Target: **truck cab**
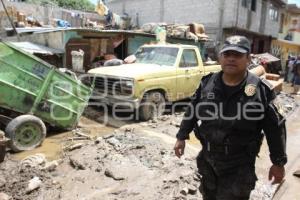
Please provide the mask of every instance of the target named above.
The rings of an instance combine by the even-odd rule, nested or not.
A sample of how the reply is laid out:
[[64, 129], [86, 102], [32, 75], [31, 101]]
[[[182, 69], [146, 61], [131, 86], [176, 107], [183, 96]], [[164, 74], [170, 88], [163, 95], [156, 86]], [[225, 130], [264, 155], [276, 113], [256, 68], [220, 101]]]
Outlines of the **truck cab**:
[[119, 66], [103, 67], [92, 69], [88, 73], [95, 77], [95, 86], [93, 98], [97, 101], [103, 102], [109, 105], [124, 107], [129, 107], [137, 111], [137, 116], [142, 120], [148, 120], [162, 114], [166, 103], [180, 100], [188, 98], [192, 96], [199, 85], [201, 78], [205, 75], [211, 72], [215, 72], [221, 69], [219, 65], [214, 65], [206, 66], [203, 64], [199, 50], [196, 46], [191, 45], [171, 44], [152, 44], [150, 45], [144, 45], [139, 48], [135, 54], [136, 59], [135, 63], [129, 64], [124, 64]]

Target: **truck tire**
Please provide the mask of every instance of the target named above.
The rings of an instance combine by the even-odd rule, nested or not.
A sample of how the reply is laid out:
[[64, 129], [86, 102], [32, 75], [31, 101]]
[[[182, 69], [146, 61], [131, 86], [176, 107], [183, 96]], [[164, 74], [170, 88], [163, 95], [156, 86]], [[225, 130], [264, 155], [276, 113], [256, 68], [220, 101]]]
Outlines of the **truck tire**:
[[165, 102], [166, 104], [165, 98], [163, 94], [159, 92], [150, 92], [145, 94], [141, 104], [139, 108], [138, 117], [139, 115], [139, 120], [145, 121], [156, 118], [156, 117], [160, 116], [164, 113], [165, 107]]
[[41, 145], [44, 140], [46, 136], [46, 127], [42, 120], [32, 115], [22, 115], [15, 118], [9, 122], [5, 130], [6, 134], [10, 139], [9, 145], [13, 152], [18, 152], [26, 150], [31, 150]]

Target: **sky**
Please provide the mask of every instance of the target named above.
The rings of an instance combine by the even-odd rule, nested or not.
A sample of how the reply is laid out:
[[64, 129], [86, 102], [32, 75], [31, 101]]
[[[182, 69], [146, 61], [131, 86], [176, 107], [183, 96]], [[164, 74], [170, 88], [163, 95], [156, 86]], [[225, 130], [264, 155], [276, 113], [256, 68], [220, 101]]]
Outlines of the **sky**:
[[[88, 0], [94, 4], [96, 4], [98, 0]], [[300, 1], [300, 0], [297, 0], [299, 1]]]
[[291, 4], [291, 3], [296, 4], [299, 6], [300, 6], [300, 0], [288, 0], [288, 3]]
[[[300, 0], [288, 0], [288, 3], [294, 3], [298, 5], [299, 7], [300, 5]], [[92, 3], [96, 4], [98, 0], [90, 0]]]
[[[95, 4], [96, 4], [98, 0], [88, 0], [90, 1]], [[300, 0], [297, 0], [299, 1], [300, 1]]]

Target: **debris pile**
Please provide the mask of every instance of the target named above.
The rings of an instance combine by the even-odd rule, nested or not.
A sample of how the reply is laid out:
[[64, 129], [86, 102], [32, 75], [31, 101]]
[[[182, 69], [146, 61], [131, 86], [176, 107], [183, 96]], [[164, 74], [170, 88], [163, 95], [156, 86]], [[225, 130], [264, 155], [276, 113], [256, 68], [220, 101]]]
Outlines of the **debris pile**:
[[203, 25], [202, 24], [192, 23], [187, 25], [183, 24], [176, 24], [156, 23], [147, 23], [142, 26], [142, 27], [140, 31], [144, 31], [143, 32], [155, 34], [157, 29], [161, 27], [165, 29], [168, 37], [184, 38], [188, 39], [192, 39], [196, 41], [203, 40], [208, 40], [209, 37], [205, 34], [205, 29]]
[[[14, 161], [9, 158], [4, 162], [0, 166], [0, 189], [1, 193], [0, 194], [1, 199], [28, 200], [37, 199], [43, 194], [52, 194], [52, 199], [58, 199], [59, 195], [58, 189], [52, 179], [50, 172], [55, 170], [58, 165], [59, 165], [59, 161], [47, 162], [45, 155], [41, 154], [35, 154], [37, 155], [30, 156], [24, 159], [20, 162]], [[51, 193], [47, 193], [48, 188], [51, 188]]]
[[275, 106], [276, 106], [279, 112], [285, 119], [292, 115], [298, 108], [299, 110], [299, 104], [295, 98], [295, 97], [290, 94], [284, 93], [285, 92], [280, 92], [276, 97], [274, 101]]
[[[159, 199], [175, 199], [198, 198], [201, 196], [198, 190], [200, 177], [196, 173], [196, 165], [193, 157], [187, 155], [183, 159], [178, 159], [174, 154], [171, 145], [163, 142], [158, 138], [153, 138], [141, 133], [136, 133], [134, 128], [120, 128], [115, 133], [98, 138], [83, 148], [74, 150], [66, 153], [66, 158], [63, 164], [58, 167], [58, 173], [65, 174], [54, 178], [60, 184], [62, 188], [61, 198], [66, 199], [79, 198], [95, 199], [99, 198], [104, 199]], [[72, 179], [85, 184], [79, 187], [74, 187], [75, 183], [69, 184]], [[90, 193], [90, 197], [85, 195]]]

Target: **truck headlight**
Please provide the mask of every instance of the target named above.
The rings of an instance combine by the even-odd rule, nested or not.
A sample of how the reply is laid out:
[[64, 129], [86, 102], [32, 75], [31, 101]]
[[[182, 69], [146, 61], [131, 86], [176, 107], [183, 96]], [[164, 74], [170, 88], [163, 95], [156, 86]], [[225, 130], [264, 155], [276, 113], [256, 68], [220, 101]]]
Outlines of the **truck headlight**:
[[125, 86], [128, 87], [133, 87], [133, 81], [129, 80], [126, 80], [124, 83]]
[[134, 83], [133, 80], [123, 80], [121, 83], [121, 87], [122, 93], [128, 94], [132, 94], [133, 90]]

